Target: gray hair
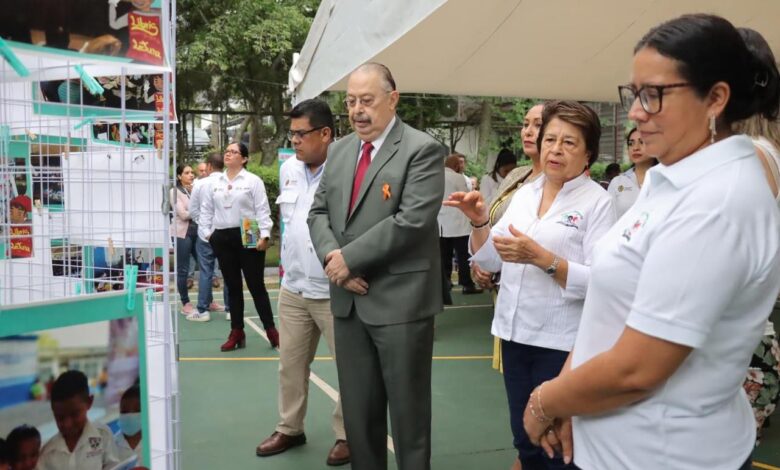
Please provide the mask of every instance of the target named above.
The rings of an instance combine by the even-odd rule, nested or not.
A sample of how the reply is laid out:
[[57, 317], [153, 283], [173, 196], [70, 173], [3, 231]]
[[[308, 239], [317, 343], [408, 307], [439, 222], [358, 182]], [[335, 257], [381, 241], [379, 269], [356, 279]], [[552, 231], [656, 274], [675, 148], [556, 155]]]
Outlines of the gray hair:
[[367, 62], [356, 68], [352, 73], [359, 72], [374, 72], [378, 74], [381, 80], [381, 85], [386, 91], [391, 92], [396, 90], [396, 84], [391, 72], [388, 67], [380, 63], [374, 62]]

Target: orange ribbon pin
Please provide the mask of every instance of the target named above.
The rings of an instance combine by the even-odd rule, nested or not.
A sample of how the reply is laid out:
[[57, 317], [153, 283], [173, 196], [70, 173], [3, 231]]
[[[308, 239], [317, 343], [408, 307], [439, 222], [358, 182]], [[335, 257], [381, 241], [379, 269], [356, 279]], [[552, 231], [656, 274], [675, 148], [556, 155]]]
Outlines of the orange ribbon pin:
[[383, 199], [387, 200], [391, 197], [390, 186], [388, 183], [384, 183], [382, 187], [382, 191]]

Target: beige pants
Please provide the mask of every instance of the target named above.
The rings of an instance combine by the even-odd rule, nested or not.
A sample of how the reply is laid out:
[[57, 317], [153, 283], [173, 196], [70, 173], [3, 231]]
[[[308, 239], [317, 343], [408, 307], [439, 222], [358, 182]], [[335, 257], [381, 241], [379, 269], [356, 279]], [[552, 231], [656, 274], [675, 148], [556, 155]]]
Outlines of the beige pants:
[[[298, 435], [304, 433], [304, 419], [307, 408], [310, 369], [321, 335], [325, 338], [331, 355], [335, 358], [333, 323], [329, 299], [305, 299], [302, 295], [289, 291], [282, 287], [280, 291], [278, 312], [279, 312], [280, 354], [279, 371], [279, 411], [281, 420], [275, 430], [287, 435]], [[346, 439], [340, 397], [332, 415], [332, 426], [337, 439]]]

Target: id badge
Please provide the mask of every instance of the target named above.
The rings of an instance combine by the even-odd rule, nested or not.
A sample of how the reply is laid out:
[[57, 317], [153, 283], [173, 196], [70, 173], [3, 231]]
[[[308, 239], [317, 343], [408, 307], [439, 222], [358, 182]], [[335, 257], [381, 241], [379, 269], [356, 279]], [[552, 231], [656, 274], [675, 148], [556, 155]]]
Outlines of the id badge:
[[226, 192], [224, 196], [223, 203], [223, 208], [228, 209], [232, 208], [234, 198], [233, 197], [229, 192]]

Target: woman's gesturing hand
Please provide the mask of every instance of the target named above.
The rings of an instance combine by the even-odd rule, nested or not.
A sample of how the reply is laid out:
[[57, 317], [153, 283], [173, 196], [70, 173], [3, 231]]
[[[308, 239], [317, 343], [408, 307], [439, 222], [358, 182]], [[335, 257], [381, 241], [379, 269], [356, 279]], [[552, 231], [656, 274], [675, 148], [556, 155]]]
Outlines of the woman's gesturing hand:
[[472, 191], [470, 192], [455, 192], [451, 194], [447, 200], [443, 201], [443, 206], [459, 208], [471, 221], [475, 225], [482, 225], [488, 218], [488, 212], [484, 201], [479, 191]]
[[509, 225], [509, 230], [512, 236], [493, 236], [493, 242], [496, 250], [503, 262], [508, 262], [526, 264], [537, 264], [539, 260], [547, 251], [533, 239]]

